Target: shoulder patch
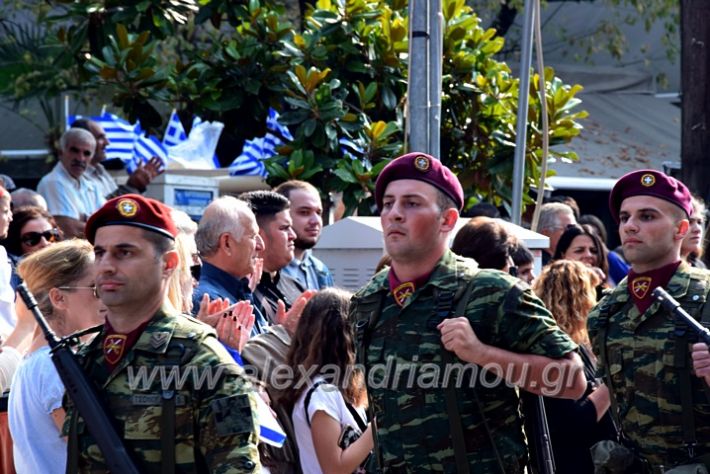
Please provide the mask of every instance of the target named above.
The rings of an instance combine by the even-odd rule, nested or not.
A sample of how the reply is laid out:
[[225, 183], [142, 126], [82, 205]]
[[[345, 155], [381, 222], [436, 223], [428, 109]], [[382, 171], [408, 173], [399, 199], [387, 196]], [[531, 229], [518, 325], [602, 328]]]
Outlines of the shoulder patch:
[[255, 433], [256, 429], [254, 421], [255, 416], [249, 394], [238, 394], [214, 400], [210, 403], [210, 407], [215, 423], [217, 435], [226, 436], [249, 433]]

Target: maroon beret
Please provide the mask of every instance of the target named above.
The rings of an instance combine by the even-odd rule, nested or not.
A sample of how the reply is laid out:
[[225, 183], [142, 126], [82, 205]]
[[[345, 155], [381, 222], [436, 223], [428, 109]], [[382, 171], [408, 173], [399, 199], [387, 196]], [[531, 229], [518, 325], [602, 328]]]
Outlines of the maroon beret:
[[158, 233], [172, 239], [178, 234], [177, 228], [171, 216], [171, 209], [161, 202], [135, 194], [126, 194], [112, 199], [108, 201], [88, 219], [85, 228], [85, 235], [88, 241], [93, 244], [97, 228], [112, 225], [124, 225], [138, 227]]
[[463, 209], [464, 201], [464, 195], [462, 187], [456, 175], [438, 160], [427, 154], [416, 152], [406, 154], [394, 159], [383, 168], [377, 179], [375, 189], [375, 198], [378, 209], [382, 209], [382, 203], [385, 191], [389, 183], [396, 180], [409, 179], [422, 181], [432, 185], [451, 198], [459, 210]]
[[659, 171], [645, 169], [628, 173], [621, 177], [614, 186], [609, 196], [609, 206], [612, 216], [617, 223], [619, 222], [619, 212], [623, 200], [629, 197], [640, 195], [647, 195], [665, 200], [679, 207], [690, 217], [693, 211], [691, 194], [687, 187], [680, 181]]

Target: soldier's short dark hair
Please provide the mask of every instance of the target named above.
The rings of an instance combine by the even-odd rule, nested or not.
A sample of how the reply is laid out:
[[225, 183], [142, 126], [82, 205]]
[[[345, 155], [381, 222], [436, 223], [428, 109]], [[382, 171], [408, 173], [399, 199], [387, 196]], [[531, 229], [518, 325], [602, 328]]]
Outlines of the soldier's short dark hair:
[[241, 194], [239, 198], [247, 203], [255, 214], [257, 222], [260, 228], [264, 227], [274, 218], [277, 213], [290, 209], [290, 201], [284, 196], [273, 191], [259, 190]]
[[440, 209], [442, 213], [447, 210], [451, 208], [458, 209], [458, 207], [452, 198], [451, 198], [442, 191], [436, 188], [437, 196], [437, 204]]
[[154, 250], [157, 259], [165, 253], [175, 248], [175, 241], [156, 232], [151, 231], [143, 229], [142, 232], [144, 238], [150, 242]]

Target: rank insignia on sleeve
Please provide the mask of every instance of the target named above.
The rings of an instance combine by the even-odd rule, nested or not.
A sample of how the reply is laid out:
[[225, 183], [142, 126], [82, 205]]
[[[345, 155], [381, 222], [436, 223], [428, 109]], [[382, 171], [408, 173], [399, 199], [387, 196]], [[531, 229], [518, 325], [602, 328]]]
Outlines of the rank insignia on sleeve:
[[160, 332], [155, 332], [151, 334], [149, 342], [151, 347], [156, 350], [160, 349], [163, 346], [168, 342], [170, 336], [170, 332], [162, 331]]
[[103, 349], [104, 356], [107, 362], [112, 365], [116, 365], [123, 355], [125, 349], [127, 336], [120, 334], [113, 335], [109, 335], [104, 338]]
[[634, 278], [634, 280], [631, 283], [631, 289], [634, 295], [638, 299], [642, 299], [645, 297], [649, 290], [651, 282], [651, 277], [645, 276]]

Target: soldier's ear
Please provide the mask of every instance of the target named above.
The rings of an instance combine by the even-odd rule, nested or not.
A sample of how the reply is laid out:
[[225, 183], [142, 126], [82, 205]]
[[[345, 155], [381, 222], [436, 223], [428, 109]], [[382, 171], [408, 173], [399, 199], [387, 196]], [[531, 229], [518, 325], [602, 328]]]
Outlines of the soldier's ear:
[[457, 210], [453, 208], [447, 208], [443, 213], [443, 229], [441, 230], [448, 231], [452, 231], [456, 224], [459, 217], [459, 214]]
[[675, 240], [682, 240], [687, 234], [689, 230], [689, 220], [687, 219], [683, 219], [678, 222], [677, 227], [676, 235], [675, 236]]
[[172, 250], [167, 252], [163, 256], [163, 260], [164, 264], [163, 269], [163, 273], [168, 276], [172, 274], [172, 272], [176, 270], [179, 264], [179, 257], [177, 251]]

